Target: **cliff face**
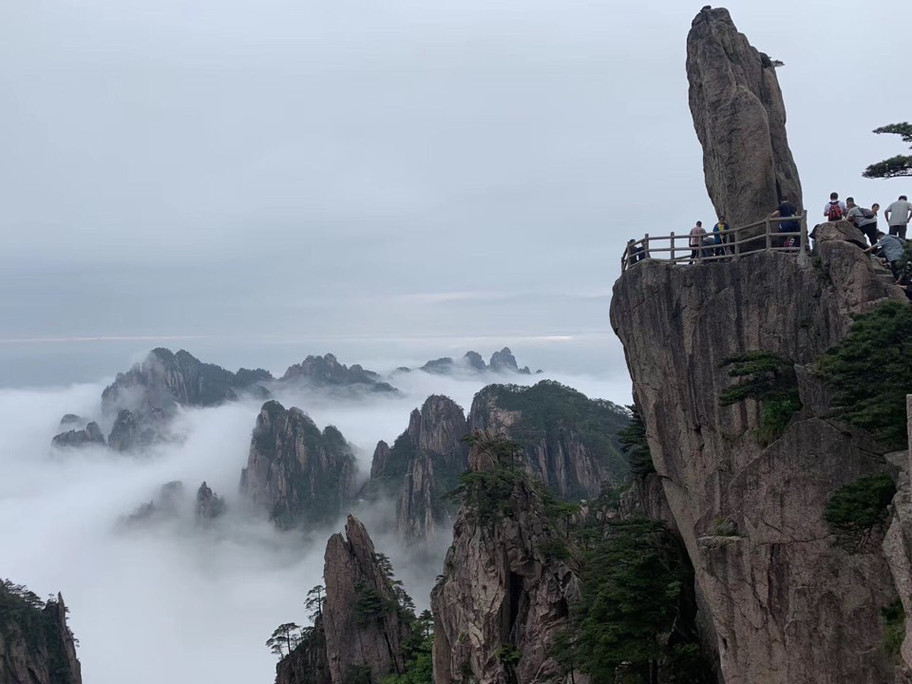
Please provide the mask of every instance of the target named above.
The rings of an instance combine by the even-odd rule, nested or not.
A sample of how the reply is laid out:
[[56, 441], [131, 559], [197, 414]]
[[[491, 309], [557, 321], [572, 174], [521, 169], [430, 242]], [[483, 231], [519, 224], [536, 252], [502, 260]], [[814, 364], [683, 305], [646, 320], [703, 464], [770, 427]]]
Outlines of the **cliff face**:
[[750, 45], [746, 37], [737, 31], [728, 11], [723, 8], [706, 8], [697, 15], [687, 38], [687, 73], [689, 84], [689, 102], [697, 135], [703, 148], [703, 164], [707, 190], [718, 215], [723, 215], [732, 227], [740, 227], [764, 218], [776, 208], [780, 197], [786, 196], [800, 208], [803, 201], [798, 173], [787, 142], [785, 108], [774, 65], [770, 58]]
[[0, 583], [0, 682], [6, 684], [82, 684], [80, 664], [77, 658], [74, 639], [66, 623], [66, 608], [61, 595], [43, 605], [39, 598], [24, 588], [7, 583]]
[[[623, 343], [637, 403], [644, 418], [653, 459], [668, 505], [694, 566], [698, 594], [712, 621], [724, 680], [729, 683], [890, 682], [892, 668], [884, 650], [881, 611], [897, 598], [887, 561], [877, 549], [851, 553], [836, 544], [823, 518], [823, 507], [837, 489], [886, 467], [871, 441], [828, 419], [827, 393], [810, 371], [817, 357], [845, 336], [854, 315], [890, 298], [902, 299], [899, 289], [883, 282], [870, 259], [851, 243], [833, 239], [818, 243], [816, 263], [803, 268], [791, 256], [762, 252], [732, 262], [682, 268], [649, 261], [627, 271], [615, 285], [610, 321]], [[760, 407], [752, 399], [721, 407], [719, 394], [734, 383], [723, 363], [733, 356], [756, 351], [773, 353], [793, 370], [802, 407], [778, 437], [763, 447], [757, 437], [762, 420]]]
[[304, 639], [292, 652], [281, 659], [276, 668], [276, 677], [275, 684], [332, 684], [326, 652], [325, 630], [322, 615], [317, 615], [312, 628]]
[[351, 497], [356, 463], [350, 447], [338, 430], [330, 425], [321, 432], [308, 416], [298, 408], [286, 409], [275, 400], [263, 405], [253, 432], [247, 466], [242, 472], [240, 489], [256, 507], [266, 512], [279, 528], [290, 528], [302, 522], [322, 522], [331, 520], [340, 514]]
[[398, 608], [397, 597], [389, 575], [379, 561], [372, 542], [362, 523], [349, 515], [345, 528], [345, 536], [336, 533], [328, 541], [325, 557], [324, 576], [326, 595], [322, 614], [329, 671], [333, 684], [345, 684], [350, 681], [380, 682], [388, 674], [403, 673], [405, 666], [405, 646], [411, 636], [411, 631]]
[[433, 395], [426, 400], [420, 410], [414, 410], [410, 416], [409, 427], [396, 439], [391, 449], [385, 442], [378, 443], [373, 460], [369, 487], [381, 489], [397, 497], [397, 528], [401, 537], [408, 543], [424, 542], [437, 534], [448, 517], [443, 495], [457, 485], [458, 476], [466, 469], [468, 448], [461, 440], [468, 433], [466, 419], [462, 409], [449, 398], [441, 395]]
[[[434, 677], [438, 684], [467, 681], [489, 684], [552, 682], [564, 681], [557, 663], [548, 655], [556, 634], [567, 625], [570, 604], [579, 596], [579, 584], [568, 564], [545, 551], [559, 541], [559, 536], [549, 522], [538, 494], [531, 489], [524, 478], [515, 483], [504, 504], [510, 513], [501, 515], [464, 504], [455, 521], [453, 543], [446, 556], [442, 578], [432, 592], [431, 601], [435, 618]], [[495, 466], [485, 454], [472, 451], [472, 469], [477, 472], [488, 471]], [[588, 679], [577, 674], [575, 681], [581, 683]]]
[[501, 434], [517, 442], [523, 448], [526, 468], [529, 473], [544, 482], [555, 494], [566, 499], [590, 498], [598, 495], [603, 483], [617, 483], [628, 468], [619, 453], [616, 433], [629, 419], [625, 411], [609, 402], [590, 400], [579, 392], [550, 381], [543, 381], [530, 388], [493, 385], [486, 387], [475, 396], [469, 416], [469, 426], [472, 431], [480, 430]]

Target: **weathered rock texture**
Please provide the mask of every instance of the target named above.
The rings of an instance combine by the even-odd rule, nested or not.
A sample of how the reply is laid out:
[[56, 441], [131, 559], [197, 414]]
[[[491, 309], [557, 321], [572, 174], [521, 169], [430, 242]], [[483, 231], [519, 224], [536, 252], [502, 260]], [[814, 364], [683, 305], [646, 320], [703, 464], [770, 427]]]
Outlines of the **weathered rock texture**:
[[620, 455], [616, 432], [628, 423], [629, 417], [625, 410], [607, 401], [591, 400], [575, 390], [551, 381], [543, 381], [531, 387], [490, 385], [475, 395], [469, 417], [470, 431], [481, 430], [503, 435], [519, 444], [523, 448], [526, 471], [544, 482], [555, 494], [566, 499], [590, 498], [599, 494], [602, 484], [616, 484], [626, 472], [628, 466]]
[[397, 528], [400, 536], [410, 544], [427, 541], [448, 527], [448, 506], [443, 496], [458, 484], [458, 477], [467, 467], [468, 448], [462, 439], [468, 432], [465, 415], [461, 407], [447, 397], [440, 395], [431, 395], [420, 408], [411, 412], [408, 429], [396, 439], [392, 448], [382, 441], [376, 447], [372, 463], [371, 480], [366, 489], [373, 492], [379, 491], [397, 497]]
[[689, 101], [697, 136], [703, 148], [703, 164], [707, 190], [718, 215], [724, 215], [730, 226], [741, 227], [764, 218], [777, 207], [780, 197], [787, 197], [800, 208], [803, 201], [798, 172], [789, 149], [786, 132], [786, 112], [774, 65], [768, 56], [751, 46], [745, 36], [738, 32], [727, 9], [706, 7], [694, 19], [687, 40], [687, 73], [689, 84]]
[[72, 429], [57, 435], [52, 439], [52, 444], [57, 447], [70, 447], [77, 448], [87, 446], [105, 446], [106, 442], [103, 434], [97, 423], [93, 421], [87, 424], [83, 429]]
[[411, 636], [411, 630], [401, 615], [392, 583], [378, 560], [372, 541], [362, 523], [349, 515], [345, 528], [345, 536], [336, 533], [329, 539], [325, 555], [324, 578], [326, 589], [323, 614], [327, 657], [332, 684], [344, 684], [349, 681], [379, 682], [388, 674], [403, 673], [405, 666], [405, 646]]
[[310, 418], [298, 408], [285, 409], [279, 402], [271, 401], [264, 404], [257, 418], [252, 437], [247, 466], [242, 472], [240, 488], [255, 506], [268, 514], [279, 528], [289, 528], [303, 522], [324, 522], [332, 520], [342, 513], [345, 506], [351, 499], [356, 462], [349, 444], [335, 427], [329, 425], [321, 432]]
[[[732, 262], [682, 268], [650, 261], [625, 273], [615, 285], [610, 319], [623, 344], [637, 402], [645, 422], [654, 463], [675, 522], [695, 568], [697, 591], [714, 627], [724, 682], [742, 684], [836, 682], [874, 683], [891, 681], [891, 665], [883, 649], [881, 610], [897, 598], [888, 564], [878, 551], [850, 553], [837, 545], [822, 517], [824, 505], [838, 488], [886, 467], [871, 441], [827, 419], [826, 391], [809, 371], [819, 355], [844, 337], [854, 315], [888, 299], [904, 299], [899, 289], [881, 281], [871, 259], [850, 243], [832, 240], [818, 243], [815, 263], [804, 268], [791, 256], [763, 251]], [[733, 383], [722, 363], [730, 357], [750, 351], [772, 352], [794, 365], [803, 409], [794, 416], [780, 437], [764, 448], [757, 442], [760, 408], [750, 400], [722, 407], [719, 394]], [[717, 536], [722, 520], [733, 523], [738, 535]], [[719, 21], [711, 15], [698, 21], [711, 23]]]
[[61, 595], [41, 606], [38, 597], [23, 588], [0, 583], [0, 684], [78, 684], [82, 682], [80, 664], [77, 658], [74, 639], [66, 621], [67, 610]]
[[276, 684], [332, 684], [326, 652], [325, 631], [322, 615], [318, 615], [306, 637], [292, 652], [280, 660], [276, 668]]
[[[567, 625], [570, 604], [579, 597], [579, 583], [568, 564], [545, 551], [559, 540], [545, 513], [539, 496], [523, 478], [518, 481], [509, 498], [510, 515], [486, 515], [467, 506], [461, 508], [455, 523], [453, 543], [446, 556], [442, 578], [432, 592], [431, 601], [435, 619], [434, 676], [437, 684], [466, 681], [490, 684], [564, 682], [556, 662], [548, 655], [556, 634]], [[473, 451], [472, 470], [489, 470], [493, 464]], [[512, 665], [504, 653], [518, 654], [519, 659]], [[582, 683], [587, 679], [577, 674], [575, 682]]]

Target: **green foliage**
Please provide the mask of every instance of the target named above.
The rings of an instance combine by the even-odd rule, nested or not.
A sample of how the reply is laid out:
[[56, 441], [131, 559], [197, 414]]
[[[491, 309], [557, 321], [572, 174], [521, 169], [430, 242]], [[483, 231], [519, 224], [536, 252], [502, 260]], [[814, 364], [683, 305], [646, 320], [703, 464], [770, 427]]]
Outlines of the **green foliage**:
[[323, 604], [325, 599], [325, 587], [322, 585], [317, 585], [307, 592], [304, 606], [308, 611], [308, 617], [313, 620], [322, 615]]
[[693, 578], [683, 550], [677, 540], [661, 523], [645, 519], [615, 520], [607, 522], [602, 538], [585, 553], [581, 570], [582, 596], [571, 612], [571, 624], [556, 642], [554, 653], [567, 672], [578, 670], [588, 674], [597, 682], [651, 682], [651, 675], [660, 664], [683, 682], [710, 682], [710, 669], [700, 657], [694, 634], [685, 633], [680, 629], [686, 622], [684, 613], [693, 610], [687, 607], [687, 587], [692, 586]]
[[302, 639], [302, 634], [301, 627], [295, 623], [290, 622], [281, 624], [275, 629], [270, 637], [266, 642], [266, 646], [276, 655], [281, 659], [291, 653], [298, 645]]
[[434, 636], [432, 631], [423, 637], [414, 652], [412, 657], [406, 665], [405, 670], [402, 674], [388, 676], [382, 680], [382, 684], [433, 684], [433, 648]]
[[819, 359], [817, 368], [819, 374], [834, 391], [833, 411], [836, 415], [861, 428], [868, 430], [889, 449], [902, 449], [907, 443], [907, 431], [905, 395], [912, 392], [912, 308], [907, 302], [891, 301], [866, 314], [857, 316], [848, 335]]
[[[862, 175], [867, 178], [891, 178], [912, 175], [912, 156], [906, 155], [898, 155], [868, 166]], [[912, 124], [905, 122], [897, 124], [892, 124], [877, 128], [873, 132], [877, 134], [898, 134], [905, 143], [912, 143]]]
[[356, 618], [359, 624], [366, 625], [380, 621], [389, 609], [394, 606], [386, 599], [382, 595], [379, 591], [372, 586], [364, 582], [360, 582], [355, 585], [356, 600], [355, 603], [355, 610]]
[[720, 395], [719, 400], [721, 406], [726, 406], [748, 399], [757, 400], [761, 405], [760, 422], [757, 433], [757, 441], [765, 447], [780, 436], [794, 413], [801, 409], [796, 376], [792, 363], [774, 353], [763, 351], [753, 351], [726, 359], [721, 367], [729, 367], [729, 377], [742, 378], [741, 381], [723, 391]]
[[888, 516], [888, 508], [896, 491], [896, 487], [892, 479], [885, 473], [862, 478], [837, 490], [827, 503], [824, 510], [824, 518], [833, 533], [837, 535], [839, 543], [853, 552], [861, 550], [865, 547], [872, 533], [882, 529]]
[[71, 674], [68, 658], [63, 646], [65, 637], [74, 638], [67, 626], [65, 635], [61, 635], [58, 620], [59, 606], [53, 599], [45, 602], [26, 587], [4, 578], [0, 583], [0, 642], [5, 641], [10, 649], [20, 638], [24, 641], [26, 656], [39, 661], [47, 661], [52, 682], [69, 682]]
[[513, 511], [512, 493], [517, 484], [524, 479], [524, 474], [519, 466], [521, 451], [517, 443], [502, 436], [477, 433], [464, 438], [468, 443], [479, 451], [488, 459], [490, 467], [476, 471], [467, 471], [460, 476], [460, 484], [448, 496], [462, 501], [463, 505], [480, 520], [493, 524], [503, 516], [512, 515]]
[[631, 421], [627, 426], [618, 431], [618, 436], [621, 446], [621, 450], [625, 457], [631, 473], [637, 477], [643, 477], [656, 471], [647, 439], [645, 425], [637, 405], [627, 405], [631, 415]]
[[[511, 435], [522, 449], [528, 449], [544, 441], [549, 444], [559, 444], [572, 430], [619, 479], [628, 472], [627, 462], [622, 455], [618, 432], [629, 424], [629, 417], [624, 409], [606, 400], [590, 399], [576, 390], [554, 381], [544, 380], [531, 387], [512, 385], [490, 385], [481, 391], [491, 397], [496, 405], [507, 411], [518, 411], [521, 415], [520, 419], [511, 426]], [[569, 498], [582, 498], [585, 492], [575, 492]]]
[[882, 609], [881, 613], [884, 624], [884, 649], [888, 655], [895, 656], [899, 654], [905, 635], [905, 627], [906, 617], [901, 600], [897, 600], [890, 605]]

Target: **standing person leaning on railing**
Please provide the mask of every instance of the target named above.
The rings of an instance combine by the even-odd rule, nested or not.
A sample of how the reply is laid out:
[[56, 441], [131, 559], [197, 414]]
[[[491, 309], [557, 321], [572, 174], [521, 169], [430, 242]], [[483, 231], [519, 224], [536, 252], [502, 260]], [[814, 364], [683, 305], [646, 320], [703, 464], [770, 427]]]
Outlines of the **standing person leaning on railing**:
[[706, 235], [706, 231], [702, 226], [702, 221], [697, 221], [695, 225], [691, 230], [689, 234], [689, 245], [691, 249], [690, 263], [694, 263], [698, 259], [702, 259], [704, 255], [703, 240]]
[[[783, 196], [776, 211], [770, 214], [770, 218], [787, 217], [792, 217], [798, 215], [798, 209], [788, 198]], [[778, 232], [783, 233], [794, 233], [800, 231], [800, 221], [778, 221]], [[793, 236], [780, 238], [777, 247], [792, 247], [796, 246], [798, 240]]]

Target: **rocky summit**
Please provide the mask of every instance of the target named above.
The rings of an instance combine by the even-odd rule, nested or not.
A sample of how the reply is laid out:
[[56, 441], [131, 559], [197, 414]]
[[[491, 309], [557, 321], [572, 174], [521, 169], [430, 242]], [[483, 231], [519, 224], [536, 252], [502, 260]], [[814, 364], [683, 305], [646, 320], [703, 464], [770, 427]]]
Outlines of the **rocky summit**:
[[303, 522], [327, 522], [341, 514], [352, 496], [352, 487], [356, 464], [350, 445], [335, 427], [327, 426], [322, 432], [300, 408], [285, 409], [278, 401], [269, 401], [262, 406], [253, 431], [247, 463], [241, 474], [240, 492], [258, 509], [264, 512], [281, 528], [291, 528]]
[[468, 422], [470, 431], [488, 431], [508, 437], [521, 447], [526, 470], [561, 498], [568, 499], [590, 498], [599, 494], [603, 485], [619, 484], [626, 474], [627, 466], [620, 454], [616, 432], [627, 424], [629, 416], [626, 410], [608, 401], [589, 399], [579, 392], [553, 381], [542, 381], [531, 387], [491, 385], [480, 391], [473, 400]]
[[686, 72], [689, 83], [689, 102], [695, 129], [703, 150], [703, 167], [707, 190], [718, 216], [724, 216], [730, 226], [741, 227], [762, 219], [774, 211], [783, 196], [801, 208], [802, 194], [798, 172], [788, 145], [786, 130], [786, 112], [773, 59], [751, 46], [744, 35], [738, 32], [727, 9], [707, 6], [697, 14], [687, 38]]
[[323, 356], [308, 355], [301, 363], [290, 366], [280, 380], [285, 383], [291, 383], [302, 384], [312, 388], [331, 389], [335, 388], [362, 389], [372, 392], [385, 393], [396, 393], [398, 390], [382, 380], [376, 372], [364, 369], [361, 365], [355, 364], [349, 367], [339, 362], [333, 354], [327, 354]]

